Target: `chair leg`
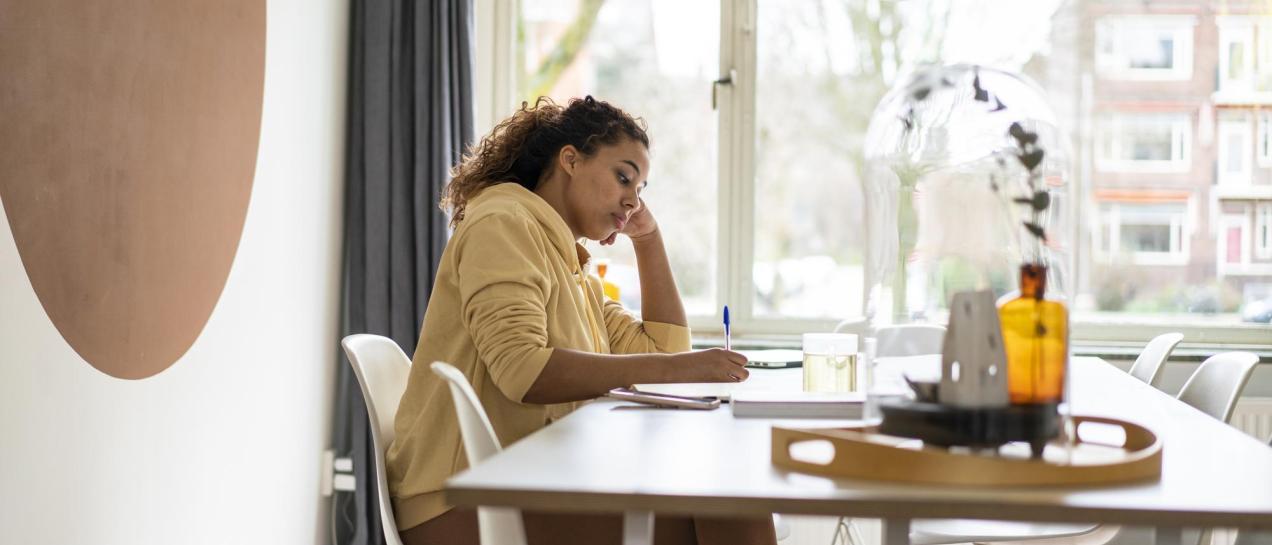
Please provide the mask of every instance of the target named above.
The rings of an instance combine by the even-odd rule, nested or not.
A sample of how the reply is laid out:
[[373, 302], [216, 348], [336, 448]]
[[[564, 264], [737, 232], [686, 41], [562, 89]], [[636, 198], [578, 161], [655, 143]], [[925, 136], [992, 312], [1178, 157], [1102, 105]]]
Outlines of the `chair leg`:
[[1175, 526], [1157, 526], [1154, 531], [1155, 545], [1182, 545], [1182, 528]]
[[883, 523], [881, 545], [910, 545], [910, 519], [900, 518], [887, 518], [882, 521]]
[[653, 545], [654, 518], [655, 519], [653, 512], [647, 511], [628, 511], [624, 513], [623, 538], [623, 545]]

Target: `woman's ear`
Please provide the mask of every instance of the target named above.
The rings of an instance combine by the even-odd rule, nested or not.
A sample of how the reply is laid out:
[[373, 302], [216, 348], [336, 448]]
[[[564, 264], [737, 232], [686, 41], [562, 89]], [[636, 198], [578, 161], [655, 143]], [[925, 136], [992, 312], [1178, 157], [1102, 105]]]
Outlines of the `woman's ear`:
[[578, 160], [580, 155], [577, 149], [572, 145], [564, 145], [561, 149], [558, 155], [559, 168], [568, 175], [573, 176], [575, 172], [575, 165]]

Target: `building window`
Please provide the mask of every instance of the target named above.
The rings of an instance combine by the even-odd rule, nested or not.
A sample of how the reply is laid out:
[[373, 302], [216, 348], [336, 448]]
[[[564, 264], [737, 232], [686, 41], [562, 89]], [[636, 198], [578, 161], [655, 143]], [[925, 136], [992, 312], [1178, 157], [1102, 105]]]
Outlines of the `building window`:
[[[1257, 197], [1267, 203], [1256, 166], [1272, 167], [1272, 111], [1249, 110], [1243, 124], [1219, 126], [1232, 105], [1205, 93], [1224, 78], [1254, 77], [1256, 91], [1272, 56], [1272, 33], [1262, 31], [1267, 17], [1249, 17], [1252, 36], [1228, 33], [1222, 49], [1214, 11], [1268, 13], [1262, 2], [1182, 16], [1177, 1], [1012, 3], [1012, 10], [984, 2], [884, 2], [862, 0], [476, 0], [477, 30], [477, 78], [479, 132], [485, 133], [523, 101], [544, 93], [560, 101], [590, 93], [646, 118], [651, 131], [654, 172], [645, 197], [667, 236], [668, 255], [695, 333], [720, 333], [720, 306], [729, 304], [736, 334], [788, 334], [831, 329], [840, 320], [864, 313], [868, 247], [863, 239], [865, 144], [870, 115], [884, 95], [924, 63], [977, 63], [1019, 72], [1040, 84], [1073, 148], [1048, 150], [1048, 159], [1068, 163], [1069, 209], [1057, 200], [1055, 209], [1092, 220], [1077, 226], [1084, 236], [1063, 238], [1071, 275], [1057, 291], [1071, 297], [1075, 338], [1113, 341], [1142, 340], [1145, 328], [1127, 323], [1158, 312], [1215, 341], [1249, 344], [1249, 328], [1229, 328], [1241, 302], [1241, 281], [1272, 279], [1272, 265], [1254, 255], [1267, 221], [1248, 209], [1235, 235], [1224, 234], [1222, 217], [1200, 215], [1202, 200], [1189, 197], [1219, 183], [1221, 165], [1226, 181], [1245, 180], [1220, 206]], [[622, 302], [634, 308], [641, 293], [629, 245], [590, 248], [597, 258], [610, 258], [607, 280], [620, 285]], [[1182, 270], [1212, 270], [1212, 259], [1228, 258], [1227, 236], [1245, 237], [1252, 263], [1225, 277], [1195, 278]], [[1103, 195], [1128, 183], [1143, 187], [1134, 194]], [[1223, 304], [1198, 306], [1198, 298]], [[1010, 113], [1016, 102], [1002, 96]]]
[[1267, 259], [1272, 258], [1272, 202], [1264, 202], [1258, 204], [1256, 210], [1256, 256], [1262, 259]]
[[1251, 130], [1249, 120], [1243, 115], [1219, 119], [1218, 170], [1218, 183], [1226, 185], [1249, 185], [1252, 175], [1250, 136]]
[[1188, 207], [1186, 202], [1151, 202], [1157, 199], [1143, 198], [1137, 200], [1150, 202], [1117, 201], [1099, 203], [1100, 222], [1095, 245], [1097, 256], [1105, 263], [1116, 263], [1127, 261], [1139, 265], [1182, 265], [1188, 262], [1187, 223]]
[[1192, 78], [1193, 34], [1195, 20], [1190, 17], [1162, 16], [1142, 16], [1132, 17], [1114, 16], [1102, 18], [1096, 25], [1097, 47], [1096, 66], [1102, 76], [1112, 79], [1145, 80], [1187, 80]]
[[1268, 97], [1255, 95], [1265, 95], [1272, 92], [1272, 17], [1250, 16], [1221, 16], [1215, 18], [1218, 29], [1218, 41], [1216, 45], [1218, 56], [1217, 90], [1214, 97], [1217, 103], [1243, 104], [1266, 103]]
[[1248, 20], [1233, 18], [1219, 20], [1219, 72], [1218, 91], [1222, 93], [1227, 92], [1248, 92], [1254, 90], [1255, 59], [1254, 50], [1254, 27]]
[[1097, 165], [1100, 170], [1114, 172], [1187, 172], [1190, 167], [1191, 117], [1186, 114], [1114, 114], [1097, 124], [1096, 142], [1097, 150]]

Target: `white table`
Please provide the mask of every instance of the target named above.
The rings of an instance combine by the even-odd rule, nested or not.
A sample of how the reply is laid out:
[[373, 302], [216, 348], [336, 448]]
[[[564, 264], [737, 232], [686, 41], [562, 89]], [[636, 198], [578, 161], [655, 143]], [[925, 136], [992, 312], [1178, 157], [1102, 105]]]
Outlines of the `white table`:
[[[447, 501], [462, 506], [492, 505], [541, 510], [627, 513], [629, 542], [648, 542], [649, 513], [728, 515], [782, 513], [883, 518], [886, 543], [906, 543], [911, 518], [965, 518], [1063, 522], [1095, 522], [1158, 527], [1158, 543], [1178, 544], [1183, 526], [1272, 528], [1272, 448], [1142, 383], [1097, 358], [1076, 358], [1072, 366], [1072, 404], [1075, 414], [1111, 416], [1139, 423], [1156, 432], [1164, 442], [1162, 478], [1158, 482], [1095, 488], [1004, 489], [928, 486], [830, 478], [779, 469], [770, 463], [770, 427], [775, 424], [834, 425], [838, 422], [734, 419], [729, 410], [695, 411], [638, 408], [622, 402], [597, 401], [515, 444], [484, 463], [447, 481]], [[785, 381], [791, 370], [754, 370], [752, 378]]]

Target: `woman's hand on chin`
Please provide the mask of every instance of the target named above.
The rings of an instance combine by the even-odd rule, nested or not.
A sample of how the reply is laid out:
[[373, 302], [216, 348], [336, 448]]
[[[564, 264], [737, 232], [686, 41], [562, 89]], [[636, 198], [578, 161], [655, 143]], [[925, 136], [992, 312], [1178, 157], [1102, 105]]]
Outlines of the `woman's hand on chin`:
[[612, 245], [620, 233], [626, 235], [635, 242], [639, 242], [643, 238], [651, 236], [658, 232], [657, 222], [644, 201], [640, 199], [638, 207], [632, 214], [622, 230], [613, 232], [606, 238], [599, 242], [603, 245]]

